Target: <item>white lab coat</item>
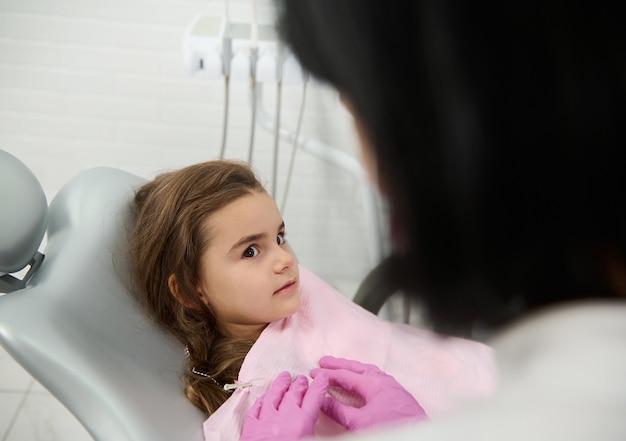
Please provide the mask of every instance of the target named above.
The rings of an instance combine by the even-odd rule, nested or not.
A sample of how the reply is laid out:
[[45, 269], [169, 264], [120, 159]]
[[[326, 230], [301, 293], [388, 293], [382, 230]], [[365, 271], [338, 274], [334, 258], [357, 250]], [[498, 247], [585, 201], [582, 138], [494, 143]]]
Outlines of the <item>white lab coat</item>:
[[500, 373], [500, 382], [497, 392], [484, 402], [470, 405], [453, 416], [411, 426], [350, 436], [342, 439], [357, 438], [361, 441], [393, 441], [408, 440], [433, 441], [626, 441], [626, 302], [608, 302], [580, 303], [551, 309], [522, 320], [499, 334], [491, 343], [496, 351]]

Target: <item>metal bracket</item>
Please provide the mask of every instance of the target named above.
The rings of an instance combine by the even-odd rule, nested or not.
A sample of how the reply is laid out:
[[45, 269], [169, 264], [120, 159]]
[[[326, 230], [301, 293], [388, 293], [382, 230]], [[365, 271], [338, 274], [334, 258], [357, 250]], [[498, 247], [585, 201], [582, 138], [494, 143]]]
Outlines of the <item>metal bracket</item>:
[[28, 271], [22, 279], [16, 277], [9, 274], [7, 274], [0, 276], [0, 293], [9, 293], [23, 289], [41, 265], [44, 259], [44, 254], [37, 252], [28, 264], [30, 267]]

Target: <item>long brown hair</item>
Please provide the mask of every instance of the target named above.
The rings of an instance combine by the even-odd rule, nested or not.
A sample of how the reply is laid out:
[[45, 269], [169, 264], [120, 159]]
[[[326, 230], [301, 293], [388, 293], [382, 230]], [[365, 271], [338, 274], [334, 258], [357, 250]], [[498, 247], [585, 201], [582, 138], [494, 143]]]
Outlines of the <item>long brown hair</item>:
[[[193, 404], [211, 415], [230, 395], [219, 386], [236, 381], [243, 361], [254, 341], [236, 339], [227, 335], [218, 327], [214, 314], [202, 300], [196, 290], [199, 280], [201, 257], [211, 243], [210, 231], [206, 228], [207, 220], [220, 209], [247, 194], [265, 191], [249, 165], [240, 162], [216, 160], [185, 167], [179, 170], [162, 174], [137, 189], [134, 201], [136, 218], [130, 240], [130, 250], [137, 295], [158, 324], [177, 338], [186, 346], [188, 353], [188, 366], [183, 375], [186, 395]], [[177, 288], [175, 293], [171, 292], [168, 282], [171, 275], [175, 277]]]

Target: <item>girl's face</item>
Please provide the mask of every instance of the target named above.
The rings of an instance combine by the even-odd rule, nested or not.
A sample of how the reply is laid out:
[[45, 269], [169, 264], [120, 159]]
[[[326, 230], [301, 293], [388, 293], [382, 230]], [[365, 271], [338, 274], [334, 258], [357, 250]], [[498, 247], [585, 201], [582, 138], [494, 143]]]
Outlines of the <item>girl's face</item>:
[[197, 289], [203, 301], [210, 306], [218, 321], [230, 335], [243, 338], [257, 338], [268, 323], [282, 319], [295, 313], [300, 305], [298, 266], [294, 255], [285, 240], [285, 229], [283, 220], [273, 199], [263, 191], [243, 196], [216, 212], [206, 224], [211, 237], [208, 248], [201, 259], [200, 280]]

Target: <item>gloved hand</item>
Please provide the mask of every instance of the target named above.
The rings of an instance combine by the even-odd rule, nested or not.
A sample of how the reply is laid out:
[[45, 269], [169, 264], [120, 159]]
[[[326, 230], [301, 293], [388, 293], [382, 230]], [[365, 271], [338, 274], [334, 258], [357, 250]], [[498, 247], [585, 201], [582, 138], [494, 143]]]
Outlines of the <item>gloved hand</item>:
[[311, 382], [309, 387], [307, 377], [300, 375], [292, 382], [290, 374], [283, 371], [273, 382], [268, 392], [257, 400], [244, 419], [241, 441], [291, 441], [314, 435], [314, 426], [320, 411], [321, 404], [328, 387], [328, 379], [322, 374], [318, 374], [317, 378]]
[[350, 431], [355, 431], [387, 423], [413, 421], [428, 419], [427, 415], [416, 399], [392, 377], [373, 365], [329, 356], [320, 358], [320, 367], [311, 371], [311, 376], [315, 379], [321, 376], [327, 376], [330, 386], [338, 386], [350, 392], [354, 392], [361, 396], [365, 403], [362, 407], [353, 407], [339, 401], [332, 397], [325, 397], [322, 406], [322, 411]]

